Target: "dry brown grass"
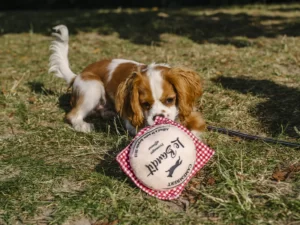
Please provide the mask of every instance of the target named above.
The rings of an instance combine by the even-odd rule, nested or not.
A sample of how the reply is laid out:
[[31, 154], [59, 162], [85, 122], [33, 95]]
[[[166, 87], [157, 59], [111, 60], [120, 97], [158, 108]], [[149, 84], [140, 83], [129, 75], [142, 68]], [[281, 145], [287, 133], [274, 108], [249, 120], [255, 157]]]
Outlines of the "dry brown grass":
[[[73, 131], [62, 119], [69, 108], [65, 84], [57, 78], [47, 74], [51, 26], [65, 23], [71, 29], [70, 50], [70, 61], [73, 71], [78, 72], [88, 64], [101, 58], [126, 58], [149, 63], [154, 61], [190, 67], [198, 71], [205, 80], [205, 92], [198, 105], [209, 124], [259, 135], [299, 142], [300, 118], [300, 37], [299, 4], [292, 5], [253, 6], [213, 9], [151, 10], [141, 9], [52, 11], [38, 12], [0, 12], [0, 19], [2, 23], [0, 41], [0, 74], [1, 78], [0, 119], [0, 224], [72, 224], [81, 220], [85, 223], [106, 224], [236, 224], [296, 224], [300, 222], [299, 187], [299, 171], [294, 171], [285, 177], [285, 170], [299, 163], [300, 150], [258, 142], [251, 142], [212, 132], [205, 133], [205, 142], [217, 151], [214, 157], [189, 184], [179, 201], [163, 202], [148, 196], [133, 185], [122, 172], [115, 160], [115, 155], [130, 141], [120, 121], [103, 122], [96, 118], [92, 118], [97, 124], [97, 131], [90, 134], [84, 134]], [[273, 179], [280, 176], [287, 179]]]

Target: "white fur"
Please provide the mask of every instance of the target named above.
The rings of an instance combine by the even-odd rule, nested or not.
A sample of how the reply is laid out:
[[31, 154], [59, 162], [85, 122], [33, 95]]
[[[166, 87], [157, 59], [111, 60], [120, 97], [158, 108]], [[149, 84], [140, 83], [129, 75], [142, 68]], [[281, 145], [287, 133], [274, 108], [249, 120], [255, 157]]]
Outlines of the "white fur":
[[170, 67], [168, 64], [164, 63], [156, 63], [154, 62], [150, 64], [150, 66], [149, 64], [147, 68], [150, 70], [153, 69], [155, 69], [155, 67], [160, 66], [171, 68]]
[[73, 125], [74, 129], [83, 132], [89, 132], [93, 130], [93, 124], [88, 123], [83, 120], [87, 115], [91, 113], [94, 109], [98, 107], [100, 102], [104, 104], [105, 104], [106, 101], [105, 96], [105, 90], [103, 85], [101, 82], [93, 80], [94, 81], [88, 81], [82, 80], [80, 76], [79, 76], [75, 78], [75, 80], [73, 86], [74, 91], [79, 93], [78, 94], [83, 98], [83, 100], [82, 104], [76, 106], [78, 107], [78, 108], [75, 115], [71, 118], [70, 119], [71, 124]]
[[141, 64], [135, 61], [123, 59], [113, 59], [109, 65], [108, 66], [108, 72], [109, 70], [107, 81], [108, 82], [112, 79], [112, 75], [115, 70], [120, 64], [127, 63], [133, 63], [138, 65]]
[[[147, 74], [149, 79], [152, 95], [154, 102], [150, 110], [149, 111], [144, 113], [145, 118], [148, 125], [153, 125], [154, 123], [155, 116], [161, 114], [165, 117], [174, 121], [178, 113], [177, 107], [175, 105], [170, 107], [167, 106], [162, 103], [160, 99], [161, 98], [163, 94], [163, 90], [162, 85], [163, 79], [161, 73], [161, 71], [154, 68], [154, 66], [160, 65], [162, 64], [150, 64], [148, 68]], [[164, 66], [168, 66], [169, 65], [163, 64]]]
[[80, 76], [79, 76], [77, 77], [76, 77], [73, 85], [74, 91], [78, 92], [79, 94], [83, 99], [83, 100], [82, 104], [76, 106], [78, 107], [78, 108], [75, 115], [70, 118], [69, 118], [72, 125], [73, 125], [74, 129], [83, 132], [89, 132], [93, 130], [94, 128], [93, 124], [88, 123], [83, 120], [89, 114], [96, 108], [98, 107], [99, 103], [100, 102], [101, 102], [105, 103], [106, 99], [105, 98], [105, 92], [104, 87], [102, 83], [98, 81], [88, 81], [82, 80]]
[[65, 79], [65, 80], [69, 85], [76, 76], [71, 70], [69, 66], [68, 53], [68, 44], [69, 36], [67, 27], [64, 25], [59, 25], [53, 28], [56, 32], [61, 32], [59, 33], [53, 33], [52, 35], [56, 37], [56, 40], [52, 41], [52, 43], [50, 46], [50, 50], [52, 51], [52, 55], [50, 56], [49, 69], [49, 73], [53, 72], [56, 76]]
[[159, 100], [163, 93], [162, 84], [163, 80], [161, 75], [161, 71], [153, 69], [154, 68], [149, 67], [147, 73], [149, 80], [152, 93], [153, 97], [155, 100]]

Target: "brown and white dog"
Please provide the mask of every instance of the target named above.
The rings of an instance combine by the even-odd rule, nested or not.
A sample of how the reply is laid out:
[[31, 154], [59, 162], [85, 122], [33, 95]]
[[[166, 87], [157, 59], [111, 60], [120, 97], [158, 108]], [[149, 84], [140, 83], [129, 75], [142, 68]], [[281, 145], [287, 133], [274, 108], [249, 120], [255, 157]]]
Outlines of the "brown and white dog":
[[54, 72], [56, 76], [64, 78], [68, 85], [72, 87], [72, 94], [71, 103], [72, 109], [66, 116], [67, 120], [71, 123], [75, 130], [83, 132], [89, 132], [93, 129], [93, 125], [83, 120], [92, 112], [96, 110], [100, 111], [103, 118], [109, 114], [111, 109], [118, 113], [124, 119], [126, 128], [134, 136], [138, 130], [148, 125], [153, 125], [156, 116], [164, 117], [179, 122], [198, 136], [205, 128], [205, 123], [200, 113], [195, 111], [194, 106], [195, 101], [202, 95], [202, 83], [198, 74], [192, 70], [180, 68], [173, 68], [166, 64], [158, 64], [154, 63], [147, 65], [130, 60], [120, 59], [103, 60], [90, 64], [78, 75], [74, 74], [69, 67], [68, 52], [68, 44], [69, 36], [67, 27], [63, 25], [59, 25], [53, 28], [57, 32], [52, 34], [57, 37], [52, 43], [50, 47], [52, 54], [50, 58], [50, 67], [49, 72]]

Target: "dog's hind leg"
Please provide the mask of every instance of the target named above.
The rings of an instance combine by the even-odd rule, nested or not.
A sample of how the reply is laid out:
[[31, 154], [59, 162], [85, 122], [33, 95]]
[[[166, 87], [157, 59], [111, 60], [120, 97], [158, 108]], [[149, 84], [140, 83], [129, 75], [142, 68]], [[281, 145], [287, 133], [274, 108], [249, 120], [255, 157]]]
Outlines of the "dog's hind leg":
[[83, 132], [89, 132], [94, 129], [94, 125], [90, 123], [85, 122], [84, 119], [96, 108], [97, 108], [100, 103], [105, 103], [105, 92], [104, 87], [102, 82], [98, 80], [83, 80], [79, 75], [75, 80], [73, 86], [73, 96], [77, 96], [76, 97], [73, 102], [73, 109], [67, 114], [66, 118], [72, 125], [75, 130]]

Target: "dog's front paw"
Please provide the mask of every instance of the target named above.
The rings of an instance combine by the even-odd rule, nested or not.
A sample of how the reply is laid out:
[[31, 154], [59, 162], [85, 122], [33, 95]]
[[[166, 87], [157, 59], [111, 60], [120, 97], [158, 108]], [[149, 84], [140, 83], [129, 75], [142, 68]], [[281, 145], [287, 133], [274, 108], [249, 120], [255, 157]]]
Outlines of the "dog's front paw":
[[84, 133], [88, 133], [94, 130], [94, 125], [90, 123], [84, 122], [79, 122], [81, 123], [73, 124], [73, 128], [77, 131], [84, 132]]

